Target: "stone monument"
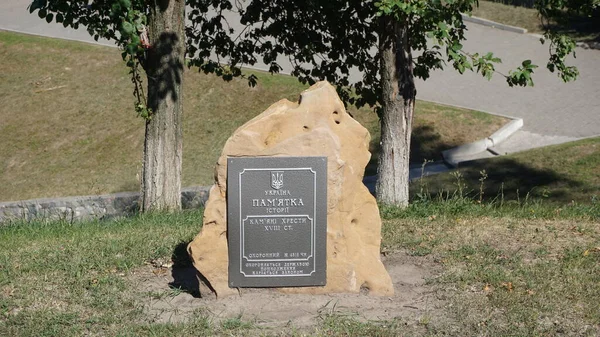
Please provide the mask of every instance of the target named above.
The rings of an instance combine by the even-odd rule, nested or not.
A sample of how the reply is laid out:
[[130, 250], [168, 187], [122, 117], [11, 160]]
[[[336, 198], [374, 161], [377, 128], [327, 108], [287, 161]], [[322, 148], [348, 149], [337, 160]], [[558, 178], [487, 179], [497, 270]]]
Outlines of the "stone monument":
[[[227, 208], [228, 186], [228, 159], [245, 158], [260, 158], [321, 157], [326, 158], [326, 202], [322, 201], [326, 219], [326, 267], [325, 285], [321, 286], [318, 280], [308, 285], [291, 283], [284, 287], [277, 286], [281, 291], [291, 293], [357, 293], [364, 289], [371, 295], [389, 296], [394, 294], [392, 282], [380, 259], [381, 221], [375, 199], [362, 182], [364, 170], [370, 158], [368, 149], [370, 138], [369, 132], [348, 114], [333, 87], [328, 82], [318, 82], [302, 93], [298, 103], [282, 100], [272, 105], [265, 111], [236, 130], [226, 143], [215, 169], [216, 182], [210, 191], [204, 214], [202, 230], [188, 246], [188, 251], [196, 268], [219, 298], [238, 293], [235, 278], [232, 288], [230, 281], [230, 250], [228, 238], [228, 212]], [[303, 224], [304, 216], [293, 218]], [[274, 170], [269, 170], [268, 174], [277, 174]], [[317, 221], [317, 229], [321, 224]]]

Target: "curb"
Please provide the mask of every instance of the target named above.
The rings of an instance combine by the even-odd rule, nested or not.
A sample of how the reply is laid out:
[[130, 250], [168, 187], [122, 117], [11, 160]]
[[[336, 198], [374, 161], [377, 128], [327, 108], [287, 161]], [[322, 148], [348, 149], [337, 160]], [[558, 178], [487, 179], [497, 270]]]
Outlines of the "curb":
[[492, 146], [498, 145], [509, 137], [521, 128], [522, 128], [524, 124], [523, 119], [519, 118], [511, 121], [495, 132], [488, 138], [492, 141]]
[[489, 20], [461, 13], [462, 18], [464, 21], [471, 22], [486, 26], [503, 30], [517, 33], [521, 34], [525, 34], [528, 32], [527, 29], [508, 25], [502, 24]]
[[[35, 219], [40, 220], [65, 220], [70, 222], [83, 220], [100, 219], [106, 219], [134, 214], [138, 212], [138, 203], [140, 196], [140, 192], [121, 192], [113, 194], [36, 199], [16, 201], [0, 202], [0, 225], [16, 220], [30, 221]], [[194, 186], [181, 189], [181, 200], [183, 209], [196, 209], [202, 207], [208, 198], [210, 186]]]
[[453, 167], [457, 167], [458, 164], [466, 158], [488, 150], [490, 148], [498, 145], [523, 127], [523, 119], [520, 118], [514, 119], [506, 124], [487, 138], [478, 140], [474, 142], [458, 146], [448, 150], [442, 151], [442, 155], [445, 162]]

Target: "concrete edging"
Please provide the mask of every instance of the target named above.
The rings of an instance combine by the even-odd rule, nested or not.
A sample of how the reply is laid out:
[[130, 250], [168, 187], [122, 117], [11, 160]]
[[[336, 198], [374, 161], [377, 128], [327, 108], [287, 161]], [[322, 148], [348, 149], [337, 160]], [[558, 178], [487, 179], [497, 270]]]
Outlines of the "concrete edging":
[[461, 13], [462, 18], [464, 21], [471, 22], [486, 26], [503, 30], [517, 33], [521, 34], [525, 34], [528, 32], [526, 28], [517, 27], [499, 23], [489, 20]]
[[[0, 224], [23, 220], [27, 221], [36, 220], [57, 220], [76, 221], [96, 219], [105, 219], [135, 214], [139, 209], [140, 192], [122, 192], [113, 194], [89, 196], [79, 196], [56, 198], [33, 199], [0, 203]], [[208, 198], [210, 187], [206, 186], [196, 186], [182, 189], [181, 198], [183, 209], [192, 209], [202, 207]]]
[[523, 126], [523, 119], [518, 118], [512, 120], [488, 137], [474, 142], [458, 146], [448, 150], [442, 151], [442, 155], [445, 162], [455, 167], [467, 157], [486, 151], [490, 148], [498, 145], [504, 141], [517, 131]]

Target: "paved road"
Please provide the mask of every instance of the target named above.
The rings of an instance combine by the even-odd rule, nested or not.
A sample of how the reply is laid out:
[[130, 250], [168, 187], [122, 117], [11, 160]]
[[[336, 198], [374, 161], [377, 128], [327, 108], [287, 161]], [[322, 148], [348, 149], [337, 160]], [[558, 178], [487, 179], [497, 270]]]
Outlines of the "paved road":
[[105, 45], [114, 46], [114, 43], [106, 40], [94, 41], [83, 27], [77, 30], [65, 28], [60, 24], [53, 22], [49, 24], [43, 19], [38, 18], [37, 12], [31, 15], [27, 9], [32, 0], [0, 0], [0, 29], [22, 32], [32, 34], [73, 40], [94, 43], [99, 43]]
[[581, 74], [577, 82], [565, 83], [545, 68], [548, 56], [548, 46], [540, 43], [538, 37], [528, 34], [518, 34], [475, 24], [467, 24], [469, 31], [464, 45], [466, 50], [472, 52], [484, 52], [491, 51], [503, 61], [496, 69], [505, 74], [516, 67], [525, 59], [530, 59], [539, 66], [534, 75], [535, 87], [513, 88], [508, 86], [502, 76], [496, 76], [490, 81], [472, 73], [461, 75], [451, 70], [437, 71], [425, 82], [417, 82], [418, 98], [514, 117], [524, 118], [524, 127], [494, 150], [499, 153], [509, 153], [531, 148], [570, 141], [580, 138], [600, 135], [600, 51], [577, 48], [576, 58], [570, 60], [579, 70]]
[[[569, 141], [580, 138], [600, 135], [600, 51], [577, 48], [577, 58], [571, 61], [579, 68], [581, 75], [577, 81], [565, 84], [555, 75], [544, 69], [548, 54], [548, 47], [540, 44], [538, 38], [532, 35], [513, 33], [467, 22], [468, 31], [464, 49], [470, 52], [492, 52], [504, 62], [496, 67], [498, 71], [505, 73], [519, 65], [522, 60], [529, 59], [540, 66], [534, 75], [535, 87], [525, 88], [509, 88], [502, 76], [496, 76], [490, 81], [471, 73], [460, 75], [451, 69], [433, 72], [431, 78], [417, 83], [417, 97], [421, 99], [525, 119], [523, 129], [497, 148], [498, 152], [513, 152], [528, 148]], [[0, 3], [0, 29], [19, 31], [46, 36], [93, 42], [85, 30], [74, 31], [56, 23], [48, 24], [26, 10], [30, 0], [5, 0]], [[101, 41], [102, 44], [113, 45], [107, 41]]]
[[564, 83], [555, 75], [549, 72], [545, 67], [548, 55], [548, 47], [540, 44], [538, 38], [532, 35], [512, 33], [492, 28], [471, 24], [467, 35], [468, 39], [465, 43], [465, 49], [469, 51], [491, 51], [503, 61], [496, 67], [498, 71], [505, 73], [519, 65], [522, 60], [529, 58], [539, 66], [534, 75], [535, 86], [524, 88], [510, 88], [502, 76], [496, 76], [489, 82], [485, 79], [473, 73], [461, 75], [452, 71], [437, 71], [427, 82], [418, 84], [418, 96], [423, 99], [474, 108], [484, 111], [523, 118], [525, 122], [524, 130], [532, 132], [554, 135], [576, 137], [586, 137], [600, 134], [600, 51], [577, 48], [577, 58], [572, 60], [582, 74], [576, 82]]

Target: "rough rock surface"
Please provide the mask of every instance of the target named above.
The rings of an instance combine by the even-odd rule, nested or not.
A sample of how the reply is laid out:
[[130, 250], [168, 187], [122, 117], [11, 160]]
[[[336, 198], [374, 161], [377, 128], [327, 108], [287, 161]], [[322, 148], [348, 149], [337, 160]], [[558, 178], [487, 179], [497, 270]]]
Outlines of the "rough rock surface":
[[332, 86], [326, 82], [319, 82], [302, 93], [298, 104], [283, 99], [274, 104], [261, 114], [237, 129], [227, 142], [215, 169], [216, 183], [211, 189], [205, 210], [202, 230], [188, 246], [188, 251], [196, 268], [207, 281], [219, 297], [236, 294], [237, 290], [228, 287], [228, 263], [226, 195], [227, 157], [278, 156], [324, 156], [328, 157], [327, 254], [327, 285], [323, 287], [306, 287], [286, 288], [281, 291], [297, 293], [357, 293], [368, 289], [369, 294], [390, 296], [394, 293], [392, 282], [380, 259], [381, 222], [376, 201], [362, 182], [364, 169], [370, 158], [368, 148], [370, 137], [369, 132], [348, 114]]

